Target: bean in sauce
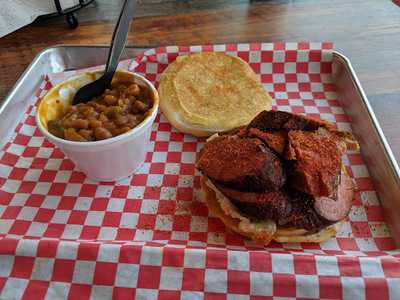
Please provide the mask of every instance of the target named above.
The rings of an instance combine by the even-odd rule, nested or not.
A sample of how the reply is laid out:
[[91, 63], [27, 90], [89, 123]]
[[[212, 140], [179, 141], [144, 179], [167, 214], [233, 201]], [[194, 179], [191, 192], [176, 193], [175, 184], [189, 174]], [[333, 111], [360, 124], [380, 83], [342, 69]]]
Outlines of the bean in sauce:
[[149, 113], [152, 104], [152, 100], [149, 96], [149, 92], [146, 88], [135, 83], [124, 83], [115, 84], [111, 89], [107, 89], [103, 95], [94, 98], [84, 104], [82, 103], [68, 107], [67, 111], [61, 119], [49, 121], [47, 125], [50, 133], [63, 139], [80, 142], [85, 141], [95, 141], [107, 139], [127, 132], [143, 121]]

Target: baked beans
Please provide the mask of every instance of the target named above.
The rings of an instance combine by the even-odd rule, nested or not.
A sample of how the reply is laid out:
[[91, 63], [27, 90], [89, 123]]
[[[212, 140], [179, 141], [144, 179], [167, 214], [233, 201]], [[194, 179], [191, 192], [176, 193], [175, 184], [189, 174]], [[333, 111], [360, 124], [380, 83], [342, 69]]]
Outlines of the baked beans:
[[63, 139], [81, 142], [103, 140], [125, 133], [135, 127], [145, 119], [149, 113], [149, 110], [153, 105], [149, 90], [145, 87], [134, 83], [116, 83], [111, 89], [107, 89], [101, 96], [93, 98], [88, 102], [70, 106], [67, 109], [63, 117], [57, 120], [48, 121], [48, 129], [50, 133]]

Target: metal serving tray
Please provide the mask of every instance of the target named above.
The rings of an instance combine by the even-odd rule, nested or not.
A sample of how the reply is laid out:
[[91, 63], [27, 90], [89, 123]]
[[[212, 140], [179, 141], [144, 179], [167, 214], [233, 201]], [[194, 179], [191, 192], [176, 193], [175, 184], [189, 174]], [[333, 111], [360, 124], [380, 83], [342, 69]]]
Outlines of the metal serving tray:
[[[391, 230], [392, 236], [398, 245], [400, 245], [400, 222], [396, 222], [400, 217], [400, 170], [396, 160], [385, 138], [367, 98], [348, 59], [338, 52], [334, 52], [333, 59], [333, 76], [337, 88], [338, 98], [351, 121], [353, 132], [360, 143], [363, 156], [374, 182], [377, 193], [386, 213], [386, 219]], [[7, 144], [12, 131], [5, 128], [15, 128], [20, 119], [15, 116], [22, 116], [27, 107], [31, 95], [35, 92], [42, 80], [42, 75], [52, 73], [78, 69], [103, 64], [107, 57], [108, 47], [100, 45], [96, 46], [66, 45], [61, 45], [48, 48], [39, 53], [21, 76], [3, 102], [0, 107], [0, 148]], [[122, 59], [135, 57], [145, 50], [154, 47], [127, 46], [123, 54]]]

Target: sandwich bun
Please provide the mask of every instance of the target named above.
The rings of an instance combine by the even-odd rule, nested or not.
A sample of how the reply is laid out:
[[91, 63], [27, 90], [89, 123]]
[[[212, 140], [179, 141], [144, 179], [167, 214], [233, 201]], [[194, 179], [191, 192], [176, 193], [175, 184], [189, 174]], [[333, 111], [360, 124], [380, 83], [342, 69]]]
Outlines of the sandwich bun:
[[217, 132], [227, 131], [233, 128], [247, 125], [261, 110], [271, 110], [272, 100], [254, 72], [248, 64], [240, 58], [217, 52], [202, 52], [185, 56], [180, 56], [162, 73], [159, 86], [160, 108], [170, 123], [181, 132], [187, 133], [197, 136], [209, 136]]
[[266, 221], [259, 223], [255, 223], [239, 212], [229, 199], [222, 194], [212, 183], [207, 177], [203, 176], [201, 179], [201, 187], [205, 197], [205, 200], [210, 211], [223, 222], [228, 229], [261, 244], [267, 245], [273, 240], [280, 243], [304, 243], [308, 242], [317, 243], [328, 240], [336, 235], [344, 221], [340, 221], [325, 228], [315, 233], [308, 233], [305, 229], [299, 228], [283, 228], [277, 227], [273, 221]]

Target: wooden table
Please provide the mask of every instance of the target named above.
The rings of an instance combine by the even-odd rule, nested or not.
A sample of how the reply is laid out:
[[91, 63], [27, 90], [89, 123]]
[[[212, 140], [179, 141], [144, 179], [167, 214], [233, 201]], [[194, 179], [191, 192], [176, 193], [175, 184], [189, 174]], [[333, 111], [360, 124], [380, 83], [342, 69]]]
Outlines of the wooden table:
[[[261, 41], [265, 42], [284, 41], [333, 41], [336, 48], [350, 58], [388, 140], [397, 158], [400, 159], [400, 135], [398, 131], [400, 119], [400, 8], [389, 1], [365, 0], [334, 0], [262, 1], [220, 1], [213, 2], [213, 8], [186, 9], [178, 5], [178, 11], [191, 11], [174, 15], [143, 17], [135, 19], [132, 33], [129, 37], [128, 44], [145, 45], [219, 43]], [[118, 8], [104, 2], [108, 9], [114, 8], [113, 13], [105, 14], [95, 14], [83, 13], [80, 26], [74, 31], [68, 30], [63, 21], [52, 21], [31, 25], [0, 39], [0, 101], [4, 98], [18, 77], [39, 51], [46, 47], [57, 44], [104, 44], [109, 42], [114, 24], [115, 12]], [[171, 13], [172, 9], [170, 6], [160, 13]]]

